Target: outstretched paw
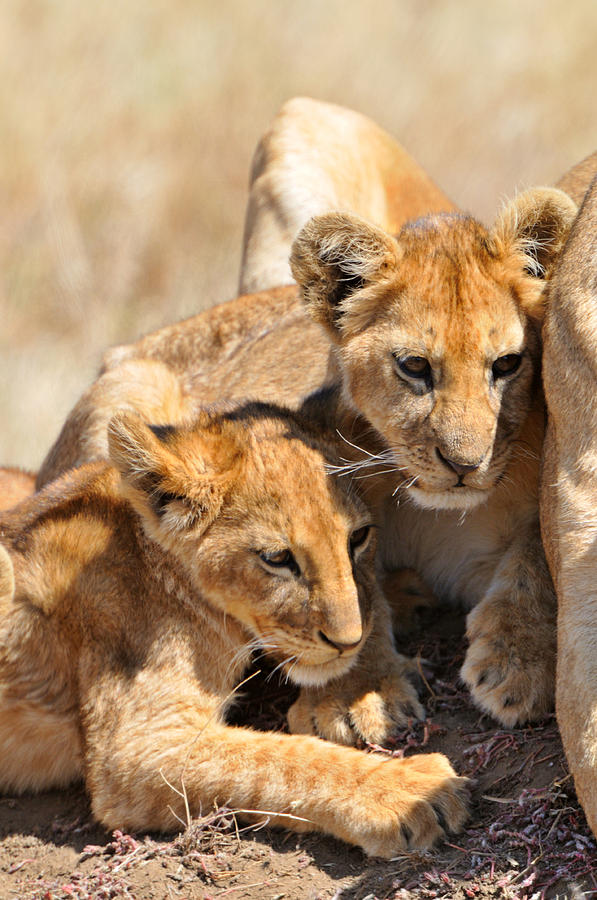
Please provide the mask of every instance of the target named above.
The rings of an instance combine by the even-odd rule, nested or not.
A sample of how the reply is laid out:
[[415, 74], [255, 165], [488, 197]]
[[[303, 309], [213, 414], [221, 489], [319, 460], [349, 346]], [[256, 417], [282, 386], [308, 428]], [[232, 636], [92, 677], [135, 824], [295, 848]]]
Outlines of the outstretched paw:
[[[370, 808], [367, 817], [369, 824], [368, 833], [360, 836], [359, 843], [369, 855], [390, 857], [402, 850], [426, 850], [442, 839], [460, 830], [466, 820], [469, 795], [469, 780], [456, 775], [445, 756], [436, 753], [417, 756], [402, 760], [391, 760], [380, 765], [373, 777], [367, 779], [365, 787]], [[358, 812], [358, 800], [355, 796], [355, 811]]]

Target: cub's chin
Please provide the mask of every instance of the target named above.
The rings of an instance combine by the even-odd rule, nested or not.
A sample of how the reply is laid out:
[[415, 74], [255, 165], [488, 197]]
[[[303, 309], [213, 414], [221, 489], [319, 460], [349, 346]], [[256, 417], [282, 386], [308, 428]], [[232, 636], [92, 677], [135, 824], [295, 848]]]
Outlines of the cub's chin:
[[339, 657], [318, 665], [311, 665], [295, 663], [287, 663], [282, 668], [287, 678], [295, 684], [302, 687], [315, 687], [322, 686], [331, 680], [345, 674], [357, 660], [359, 653], [355, 653], [349, 657]]
[[417, 486], [413, 486], [406, 489], [407, 496], [418, 506], [425, 509], [446, 510], [456, 510], [464, 512], [473, 509], [487, 501], [490, 491], [466, 486], [449, 488], [443, 491], [429, 491]]

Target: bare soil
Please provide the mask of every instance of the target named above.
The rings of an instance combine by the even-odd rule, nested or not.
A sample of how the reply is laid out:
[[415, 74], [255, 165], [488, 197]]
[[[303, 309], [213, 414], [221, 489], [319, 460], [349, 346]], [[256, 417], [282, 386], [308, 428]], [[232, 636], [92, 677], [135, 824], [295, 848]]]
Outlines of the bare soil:
[[[460, 772], [474, 779], [471, 816], [466, 830], [427, 854], [401, 855], [390, 861], [366, 858], [359, 850], [319, 835], [300, 836], [263, 827], [244, 827], [230, 810], [220, 809], [193, 823], [178, 836], [109, 834], [93, 822], [83, 786], [34, 796], [0, 798], [0, 898], [24, 900], [107, 900], [121, 897], [136, 900], [207, 900], [223, 897], [269, 900], [406, 900], [412, 898], [541, 900], [547, 898], [597, 897], [597, 847], [577, 803], [553, 717], [525, 728], [505, 730], [475, 710], [457, 678], [465, 647], [461, 622], [451, 614], [435, 614], [436, 622], [429, 622], [403, 648], [423, 658], [423, 690], [428, 719], [396, 737], [389, 751], [399, 755], [437, 749], [446, 753]], [[259, 728], [284, 729], [284, 712], [292, 700], [292, 690], [266, 679], [264, 671], [249, 682], [250, 691], [235, 714], [235, 722], [250, 721]]]

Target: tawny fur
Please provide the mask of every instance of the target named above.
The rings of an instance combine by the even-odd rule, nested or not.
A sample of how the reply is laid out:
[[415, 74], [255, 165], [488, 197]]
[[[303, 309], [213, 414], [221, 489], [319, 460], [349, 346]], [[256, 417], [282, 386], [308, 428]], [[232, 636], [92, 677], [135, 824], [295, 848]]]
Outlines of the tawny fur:
[[546, 550], [558, 597], [558, 647], [556, 712], [570, 769], [574, 777], [576, 789], [591, 828], [597, 834], [597, 433], [597, 407], [595, 401], [597, 378], [597, 179], [587, 195], [549, 288], [548, 310], [545, 324], [543, 373], [548, 416], [542, 484], [542, 525]]
[[[519, 219], [528, 228], [527, 210], [544, 197], [551, 234], [554, 203], [563, 202], [563, 222], [554, 255], [575, 209], [563, 194], [535, 192], [520, 197], [489, 233], [468, 217], [437, 217], [406, 227], [396, 240], [360, 220], [335, 214], [316, 219], [300, 234], [293, 260], [307, 306], [335, 342], [331, 361], [320, 329], [301, 317], [298, 298], [289, 289], [240, 299], [145, 339], [108, 360], [105, 372], [79, 403], [40, 474], [47, 479], [68, 465], [105, 455], [105, 433], [93, 446], [85, 422], [104, 422], [117, 405], [131, 406], [127, 369], [133, 362], [118, 363], [118, 358], [137, 355], [136, 367], [147, 370], [152, 392], [156, 392], [154, 360], [159, 357], [185, 388], [184, 415], [192, 405], [217, 396], [279, 396], [298, 407], [303, 393], [334, 377], [334, 366], [339, 366], [343, 397], [337, 424], [345, 440], [347, 465], [361, 481], [382, 522], [380, 557], [384, 569], [415, 568], [442, 599], [476, 607], [469, 624], [470, 647], [462, 673], [477, 703], [507, 725], [546, 714], [553, 703], [555, 662], [555, 597], [542, 550], [538, 522], [538, 467], [543, 431], [543, 410], [539, 379], [541, 295], [544, 282], [525, 273], [525, 249], [532, 253], [530, 264], [548, 265], [549, 247], [529, 247], [526, 234], [517, 232]], [[422, 391], [396, 373], [396, 354], [428, 356], [439, 374], [433, 391]], [[491, 383], [492, 361], [513, 352], [524, 353], [514, 377]], [[352, 293], [341, 266], [361, 266], [364, 282]], [[369, 458], [371, 433], [383, 436], [386, 448], [380, 461]], [[381, 269], [375, 273], [363, 251], [380, 242]], [[461, 479], [440, 459], [438, 449], [444, 458], [475, 469]], [[222, 343], [219, 324], [233, 322], [229, 341]], [[174, 356], [184, 340], [184, 371]], [[332, 301], [345, 286], [349, 289], [338, 304]], [[345, 235], [334, 247], [330, 235]], [[118, 385], [119, 399], [115, 405], [113, 385]], [[320, 238], [326, 255], [318, 256]], [[167, 393], [170, 375], [162, 382]]]
[[[196, 425], [151, 429], [131, 413], [122, 413], [109, 424], [109, 450], [114, 467], [100, 462], [72, 471], [0, 518], [0, 789], [12, 791], [60, 786], [84, 775], [95, 816], [109, 828], [171, 830], [185, 817], [184, 793], [193, 815], [225, 802], [250, 821], [263, 819], [299, 831], [322, 830], [361, 847], [368, 853], [387, 857], [407, 848], [427, 848], [447, 830], [458, 830], [466, 817], [465, 780], [456, 777], [446, 758], [438, 754], [390, 761], [308, 736], [261, 733], [225, 725], [225, 712], [254, 650], [267, 654], [293, 681], [304, 686], [292, 714], [298, 731], [326, 731], [338, 740], [352, 743], [395, 714], [398, 722], [416, 698], [406, 676], [408, 663], [392, 649], [388, 610], [372, 575], [373, 538], [367, 535], [370, 513], [342, 478], [328, 474], [338, 455], [332, 441], [282, 410], [255, 406], [222, 414], [202, 413]], [[294, 565], [278, 563], [285, 551], [291, 551]]]
[[[543, 716], [553, 705], [555, 668], [555, 596], [541, 544], [538, 520], [538, 470], [545, 424], [539, 367], [543, 291], [575, 215], [576, 206], [562, 191], [542, 188], [526, 192], [507, 205], [489, 231], [467, 215], [427, 215], [403, 226], [397, 238], [355, 216], [335, 212], [315, 218], [302, 229], [293, 247], [293, 269], [311, 320], [304, 316], [296, 290], [288, 287], [241, 298], [107, 354], [103, 374], [78, 403], [40, 472], [41, 485], [70, 465], [106, 455], [105, 422], [115, 408], [133, 406], [145, 377], [151, 396], [169, 395], [172, 375], [180, 386], [182, 417], [202, 402], [220, 397], [277, 400], [298, 408], [306, 394], [324, 384], [340, 385], [343, 397], [336, 423], [345, 441], [346, 470], [359, 478], [382, 523], [379, 560], [384, 570], [415, 569], [441, 599], [474, 608], [469, 623], [470, 646], [462, 673], [476, 703], [507, 725]], [[399, 372], [396, 362], [407, 355], [428, 359], [433, 371], [433, 390]], [[323, 181], [351, 171], [351, 153], [326, 155], [326, 143], [319, 159]], [[270, 174], [280, 190], [269, 198], [273, 213], [294, 202], [285, 173], [282, 177], [274, 155]], [[521, 352], [521, 366], [509, 377], [493, 379], [494, 361]], [[282, 117], [274, 128], [273, 146], [295, 127]], [[304, 148], [310, 167], [314, 164], [308, 148], [317, 138], [312, 134]], [[446, 461], [471, 470], [460, 477]], [[355, 195], [350, 189], [341, 205], [348, 206]], [[259, 233], [259, 215], [251, 226]]]

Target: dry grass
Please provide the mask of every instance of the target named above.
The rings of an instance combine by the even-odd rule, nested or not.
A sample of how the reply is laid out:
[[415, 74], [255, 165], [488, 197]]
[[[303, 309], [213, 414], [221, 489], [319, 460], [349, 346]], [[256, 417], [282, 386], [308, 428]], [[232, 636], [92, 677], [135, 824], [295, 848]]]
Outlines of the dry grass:
[[67, 410], [93, 374], [103, 348], [235, 294], [248, 166], [256, 140], [283, 100], [301, 92], [362, 109], [397, 135], [456, 200], [483, 217], [490, 217], [499, 199], [521, 185], [549, 181], [595, 147], [594, 90], [597, 79], [596, 33], [597, 7], [591, 0], [476, 3], [472, 0], [449, 4], [434, 0], [307, 0], [303, 2], [176, 0], [123, 0], [119, 3], [82, 3], [77, 0], [4, 0], [0, 7], [0, 193], [3, 202], [0, 235], [0, 369], [0, 461], [32, 467], [38, 465]]

